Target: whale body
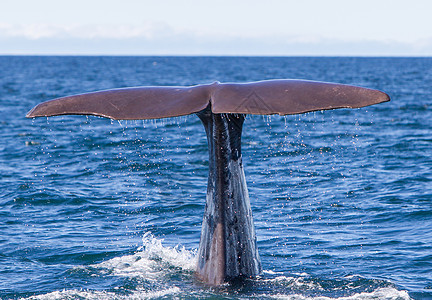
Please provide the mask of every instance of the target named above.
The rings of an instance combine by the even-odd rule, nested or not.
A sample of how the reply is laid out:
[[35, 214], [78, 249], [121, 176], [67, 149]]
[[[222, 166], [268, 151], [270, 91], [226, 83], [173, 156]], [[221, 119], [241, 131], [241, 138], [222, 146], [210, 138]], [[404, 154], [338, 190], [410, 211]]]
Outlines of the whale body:
[[70, 114], [83, 115], [95, 115], [120, 120], [164, 118], [187, 115], [195, 113], [201, 120], [205, 128], [209, 150], [209, 171], [205, 210], [198, 253], [197, 275], [199, 279], [210, 285], [219, 285], [240, 278], [253, 278], [260, 274], [262, 269], [257, 247], [256, 236], [241, 155], [241, 136], [243, 123], [247, 114], [270, 115], [274, 114], [285, 115], [340, 108], [357, 108], [389, 101], [390, 97], [381, 91], [349, 85], [311, 81], [282, 79], [245, 83], [216, 83], [186, 87], [141, 87], [114, 89], [64, 97], [40, 103], [25, 116], [29, 118]]

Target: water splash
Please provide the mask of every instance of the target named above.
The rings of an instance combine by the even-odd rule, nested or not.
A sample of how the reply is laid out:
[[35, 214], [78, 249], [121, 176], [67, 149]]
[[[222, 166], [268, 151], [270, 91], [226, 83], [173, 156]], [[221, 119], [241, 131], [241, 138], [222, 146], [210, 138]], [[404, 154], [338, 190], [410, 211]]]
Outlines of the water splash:
[[142, 238], [143, 244], [135, 254], [118, 257], [109, 260], [89, 267], [101, 270], [102, 273], [109, 274], [116, 276], [131, 277], [139, 277], [146, 280], [153, 281], [158, 281], [161, 277], [165, 277], [170, 269], [174, 272], [183, 271], [190, 273], [194, 271], [196, 266], [196, 250], [188, 250], [183, 247], [178, 246], [172, 247], [162, 246], [163, 239], [159, 239], [149, 232], [146, 232]]

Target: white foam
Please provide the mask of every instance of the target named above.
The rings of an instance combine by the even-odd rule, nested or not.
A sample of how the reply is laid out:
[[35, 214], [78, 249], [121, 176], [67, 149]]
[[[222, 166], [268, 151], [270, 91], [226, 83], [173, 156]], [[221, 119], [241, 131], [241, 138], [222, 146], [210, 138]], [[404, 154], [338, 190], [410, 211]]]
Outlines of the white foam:
[[[71, 299], [75, 299], [79, 298], [93, 300], [107, 299], [120, 300], [149, 299], [154, 299], [162, 297], [166, 297], [175, 298], [179, 296], [192, 296], [190, 295], [181, 295], [181, 289], [177, 287], [168, 288], [156, 291], [136, 291], [130, 295], [119, 295], [111, 292], [101, 291], [91, 291], [69, 290], [57, 291], [43, 295], [33, 296], [25, 299], [34, 300], [50, 300]], [[356, 294], [351, 296], [334, 298], [321, 296], [310, 297], [301, 295], [262, 295], [261, 298], [288, 300], [409, 300], [411, 299], [406, 291], [400, 291], [393, 288], [381, 288], [369, 293], [365, 292]]]
[[296, 289], [311, 290], [323, 290], [322, 286], [319, 283], [311, 281], [307, 281], [304, 277], [293, 277], [284, 276], [280, 276], [270, 279], [266, 279], [263, 281], [275, 284], [282, 284], [287, 287]]
[[283, 274], [283, 272], [277, 272], [270, 270], [263, 270], [263, 273], [266, 274], [272, 275]]
[[151, 299], [169, 296], [173, 296], [181, 292], [180, 288], [176, 287], [172, 287], [157, 291], [137, 291], [130, 295], [119, 295], [111, 292], [101, 291], [91, 291], [69, 290], [57, 291], [42, 295], [34, 296], [25, 299], [32, 300], [49, 300], [72, 299], [83, 299], [96, 300], [105, 299], [122, 300], [145, 299]]
[[282, 294], [268, 296], [273, 299], [290, 300], [409, 300], [411, 299], [406, 291], [400, 291], [394, 288], [379, 288], [372, 292], [364, 292], [355, 294], [351, 296], [341, 297], [336, 298], [321, 296], [311, 297], [300, 295], [280, 295]]

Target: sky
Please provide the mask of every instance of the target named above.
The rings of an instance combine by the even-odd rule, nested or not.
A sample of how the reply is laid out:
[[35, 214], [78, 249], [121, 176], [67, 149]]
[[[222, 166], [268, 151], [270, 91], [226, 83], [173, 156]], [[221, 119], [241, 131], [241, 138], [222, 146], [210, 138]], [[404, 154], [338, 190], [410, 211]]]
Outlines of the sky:
[[312, 56], [432, 56], [432, 0], [427, 0], [275, 0], [200, 0], [159, 0], [153, 1], [141, 0], [0, 0], [0, 54], [7, 55], [203, 55]]

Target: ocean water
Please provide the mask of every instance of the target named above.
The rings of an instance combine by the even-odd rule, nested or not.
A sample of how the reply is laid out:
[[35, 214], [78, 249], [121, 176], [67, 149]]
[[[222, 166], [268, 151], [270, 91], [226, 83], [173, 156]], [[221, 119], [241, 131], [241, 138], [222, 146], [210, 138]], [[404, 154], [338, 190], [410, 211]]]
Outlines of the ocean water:
[[[311, 299], [432, 299], [432, 58], [160, 57], [29, 57], [0, 57], [0, 299], [15, 299]], [[391, 96], [391, 102], [354, 110], [345, 109], [292, 116], [248, 116], [244, 124], [242, 153], [264, 273], [259, 278], [220, 287], [208, 287], [196, 280], [194, 273], [206, 192], [208, 159], [206, 139], [203, 127], [196, 116], [150, 121], [114, 121], [96, 117], [72, 116], [26, 119], [25, 114], [36, 104], [60, 96], [110, 88], [145, 85], [192, 85], [201, 83], [254, 81], [275, 78], [295, 78], [345, 83], [383, 90]]]

